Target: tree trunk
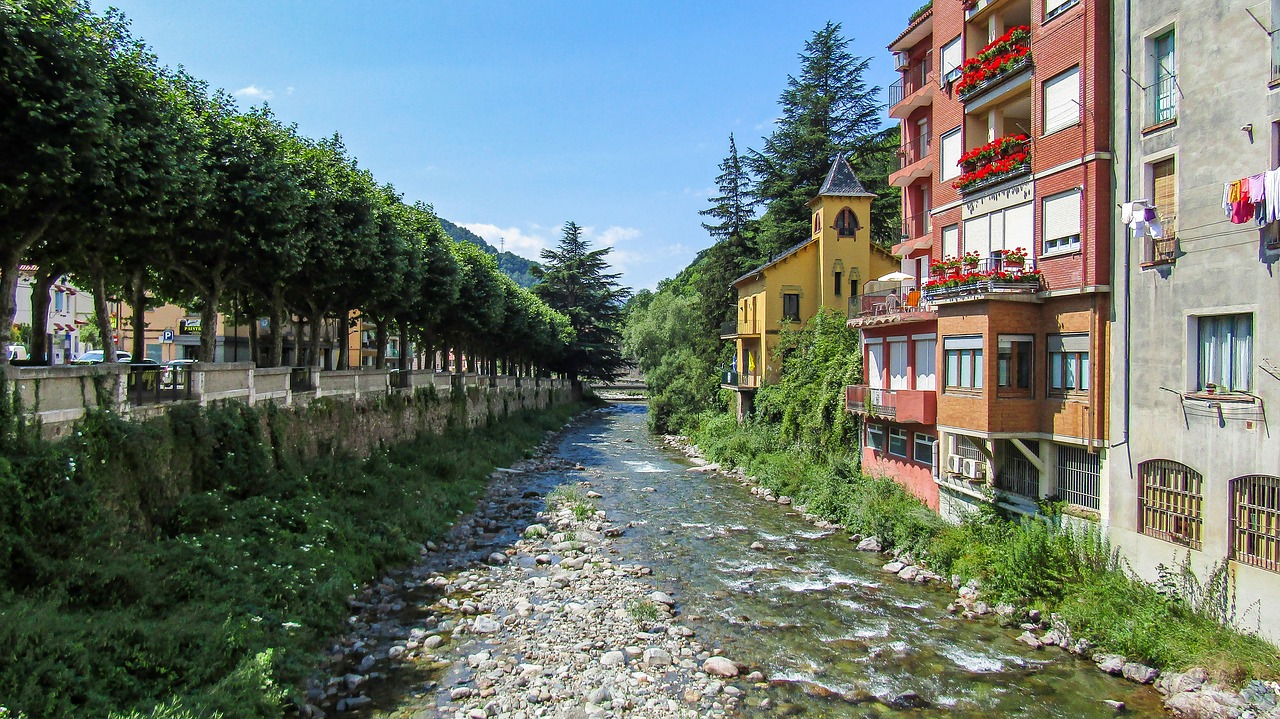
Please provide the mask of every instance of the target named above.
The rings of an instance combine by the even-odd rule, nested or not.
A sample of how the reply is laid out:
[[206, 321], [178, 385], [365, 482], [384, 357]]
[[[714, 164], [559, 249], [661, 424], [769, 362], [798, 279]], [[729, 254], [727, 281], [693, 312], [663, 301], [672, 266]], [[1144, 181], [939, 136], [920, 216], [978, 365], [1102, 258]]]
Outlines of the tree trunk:
[[308, 322], [310, 326], [309, 347], [309, 366], [324, 368], [320, 360], [320, 336], [322, 321], [320, 308], [313, 304], [311, 307], [311, 315]]
[[293, 365], [297, 367], [309, 366], [303, 360], [302, 332], [304, 328], [304, 323], [299, 315], [298, 318], [292, 320], [294, 332], [293, 348], [294, 352]]
[[284, 318], [284, 310], [283, 287], [277, 284], [272, 290], [270, 301], [269, 320], [271, 336], [271, 344], [267, 364], [271, 367], [280, 367], [283, 363], [283, 346], [284, 334], [283, 330]]
[[110, 323], [107, 294], [105, 288], [105, 281], [101, 272], [93, 272], [91, 284], [94, 301], [95, 318], [103, 345], [103, 363], [108, 364], [116, 361], [116, 345], [113, 334], [114, 330]]
[[375, 366], [379, 369], [385, 369], [386, 365], [386, 349], [389, 337], [388, 322], [385, 318], [378, 318], [375, 323], [376, 327], [376, 337], [377, 349], [376, 362]]
[[[3, 264], [0, 268], [0, 328], [7, 337], [13, 325], [17, 309], [17, 299], [16, 295], [20, 264], [25, 254], [45, 233], [63, 206], [59, 204], [48, 209], [35, 226], [23, 234], [20, 240], [10, 247], [3, 257]], [[7, 365], [9, 360], [7, 351], [0, 351], [0, 366]], [[0, 349], [7, 349], [7, 342]]]
[[410, 352], [408, 340], [408, 323], [402, 319], [397, 320], [399, 339], [399, 348], [397, 368], [401, 371], [407, 371], [410, 367]]
[[253, 362], [256, 366], [260, 360], [259, 349], [258, 322], [256, 318], [249, 324], [248, 344], [249, 342], [249, 361]]
[[350, 312], [346, 310], [342, 310], [339, 314], [339, 326], [338, 335], [339, 353], [337, 365], [337, 369], [342, 370], [350, 369], [350, 347], [349, 343], [350, 329]]
[[133, 325], [132, 356], [136, 359], [140, 359], [146, 356], [145, 316], [147, 305], [145, 281], [145, 270], [139, 269], [134, 271], [130, 279], [132, 294], [132, 321]]
[[216, 362], [217, 325], [218, 310], [224, 285], [220, 279], [214, 279], [211, 290], [205, 297], [201, 313], [200, 362]]
[[30, 359], [42, 365], [52, 365], [52, 352], [48, 340], [48, 315], [51, 302], [50, 291], [60, 272], [53, 268], [42, 268], [35, 280], [35, 284], [32, 289], [32, 335]]

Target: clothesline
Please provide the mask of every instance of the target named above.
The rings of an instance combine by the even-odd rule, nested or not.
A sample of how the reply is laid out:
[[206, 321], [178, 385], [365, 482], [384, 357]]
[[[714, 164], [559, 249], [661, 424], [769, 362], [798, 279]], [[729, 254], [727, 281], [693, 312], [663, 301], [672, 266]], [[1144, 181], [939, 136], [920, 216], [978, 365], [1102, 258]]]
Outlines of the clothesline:
[[1280, 220], [1280, 169], [1273, 169], [1255, 175], [1224, 183], [1222, 205], [1227, 218], [1234, 224], [1244, 224], [1252, 220], [1261, 226]]

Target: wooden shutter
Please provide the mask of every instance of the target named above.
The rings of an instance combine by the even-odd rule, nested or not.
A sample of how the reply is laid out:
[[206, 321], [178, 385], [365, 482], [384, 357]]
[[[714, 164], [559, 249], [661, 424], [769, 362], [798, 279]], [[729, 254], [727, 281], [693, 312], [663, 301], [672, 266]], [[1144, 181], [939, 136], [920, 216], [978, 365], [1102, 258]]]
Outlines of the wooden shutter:
[[1153, 200], [1163, 227], [1165, 237], [1176, 237], [1177, 208], [1176, 195], [1177, 183], [1175, 159], [1169, 158], [1152, 164], [1153, 190]]

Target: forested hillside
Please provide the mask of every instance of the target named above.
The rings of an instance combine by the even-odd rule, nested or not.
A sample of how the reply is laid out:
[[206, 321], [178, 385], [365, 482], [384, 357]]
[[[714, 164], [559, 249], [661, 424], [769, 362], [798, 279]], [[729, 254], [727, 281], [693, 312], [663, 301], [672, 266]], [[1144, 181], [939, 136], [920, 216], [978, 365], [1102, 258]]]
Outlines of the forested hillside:
[[500, 251], [478, 235], [465, 228], [455, 224], [443, 218], [439, 218], [440, 224], [448, 235], [454, 240], [460, 242], [468, 242], [478, 246], [497, 260], [498, 269], [504, 274], [512, 279], [523, 288], [531, 288], [537, 281], [532, 273], [532, 269], [537, 263], [509, 252]]

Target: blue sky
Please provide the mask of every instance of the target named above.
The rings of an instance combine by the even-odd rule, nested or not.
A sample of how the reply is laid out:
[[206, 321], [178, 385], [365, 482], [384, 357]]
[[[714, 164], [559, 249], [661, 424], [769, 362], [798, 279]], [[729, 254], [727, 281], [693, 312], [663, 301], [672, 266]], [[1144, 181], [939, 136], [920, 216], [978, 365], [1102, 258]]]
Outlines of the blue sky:
[[885, 45], [898, 34], [919, 2], [856, 0], [804, 2], [449, 2], [418, 0], [114, 0], [166, 65], [183, 65], [196, 76], [237, 94], [245, 106], [269, 102], [281, 120], [314, 137], [340, 132], [354, 156], [380, 180], [393, 183], [408, 199], [429, 201], [440, 215], [533, 260], [541, 248], [556, 242], [561, 224], [570, 219], [589, 229], [594, 242], [614, 246], [613, 260], [625, 283], [640, 289], [676, 273], [711, 242], [699, 224], [732, 131], [741, 150], [759, 146], [778, 110], [777, 100], [807, 38], [828, 20], [842, 23], [856, 54], [873, 57], [869, 80], [884, 88], [895, 78]]

